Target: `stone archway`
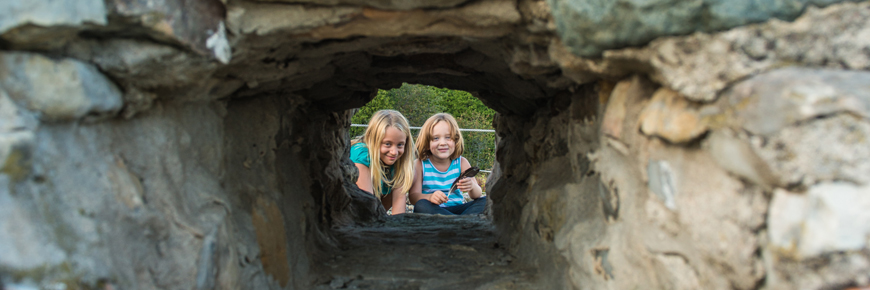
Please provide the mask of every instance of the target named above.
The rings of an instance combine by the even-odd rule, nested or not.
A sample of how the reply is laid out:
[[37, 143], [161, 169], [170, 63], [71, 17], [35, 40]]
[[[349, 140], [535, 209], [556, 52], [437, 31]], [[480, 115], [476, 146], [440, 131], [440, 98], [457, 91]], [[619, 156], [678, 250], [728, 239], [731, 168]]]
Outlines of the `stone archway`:
[[[472, 222], [470, 229], [484, 229], [483, 241], [500, 245], [494, 252], [513, 261], [502, 273], [518, 276], [493, 284], [477, 276], [477, 287], [600, 288], [832, 288], [868, 285], [866, 146], [870, 45], [866, 40], [869, 4], [844, 1], [799, 2], [778, 6], [750, 1], [701, 3], [550, 1], [295, 1], [91, 0], [87, 1], [8, 1], [0, 5], [0, 185], [0, 232], [8, 238], [0, 242], [0, 259], [0, 285], [87, 288], [303, 289], [352, 285], [353, 277], [331, 277], [324, 268], [348, 240], [334, 229], [383, 219], [383, 210], [350, 183], [356, 172], [347, 160], [347, 127], [352, 109], [367, 103], [373, 90], [413, 82], [470, 91], [497, 111], [498, 155], [503, 177], [491, 188], [495, 229]], [[477, 244], [450, 250], [482, 252]], [[403, 279], [410, 288], [426, 288]]]

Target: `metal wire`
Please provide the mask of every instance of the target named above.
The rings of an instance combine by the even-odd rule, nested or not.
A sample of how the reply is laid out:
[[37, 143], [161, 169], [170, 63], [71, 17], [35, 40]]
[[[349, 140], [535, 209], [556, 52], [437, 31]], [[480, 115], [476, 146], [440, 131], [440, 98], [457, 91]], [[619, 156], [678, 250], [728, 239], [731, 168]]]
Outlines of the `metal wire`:
[[[459, 130], [461, 131], [470, 132], [486, 132], [495, 133], [495, 130], [489, 129], [464, 129], [460, 128]], [[351, 127], [367, 127], [367, 124], [351, 124]], [[413, 127], [413, 126], [409, 128], [415, 130], [419, 130], [422, 128], [420, 127]]]
[[[460, 128], [459, 130], [461, 131], [474, 132], [486, 132], [495, 133], [495, 130], [487, 129], [464, 129]], [[367, 127], [367, 124], [351, 124], [351, 127]], [[480, 172], [490, 173], [491, 175], [492, 171], [490, 170], [480, 170]], [[422, 128], [420, 127], [410, 127], [410, 129], [416, 130], [420, 130]]]

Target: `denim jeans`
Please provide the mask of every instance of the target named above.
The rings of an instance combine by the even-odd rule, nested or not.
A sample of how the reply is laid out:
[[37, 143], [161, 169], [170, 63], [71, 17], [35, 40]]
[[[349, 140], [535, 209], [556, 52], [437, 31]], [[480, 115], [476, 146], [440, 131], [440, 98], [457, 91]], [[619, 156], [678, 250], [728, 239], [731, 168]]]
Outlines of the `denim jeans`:
[[415, 204], [414, 211], [416, 213], [438, 214], [445, 215], [461, 215], [480, 214], [485, 210], [486, 204], [486, 197], [484, 196], [464, 204], [447, 207], [441, 207], [432, 203], [428, 200], [422, 199]]

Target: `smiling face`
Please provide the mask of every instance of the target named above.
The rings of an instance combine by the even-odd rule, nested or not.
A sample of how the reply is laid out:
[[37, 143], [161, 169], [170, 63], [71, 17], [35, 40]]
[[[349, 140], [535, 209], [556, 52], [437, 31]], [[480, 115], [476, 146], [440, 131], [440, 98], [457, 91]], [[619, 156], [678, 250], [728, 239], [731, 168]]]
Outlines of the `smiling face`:
[[380, 158], [383, 164], [390, 166], [396, 163], [397, 160], [404, 154], [407, 136], [405, 133], [391, 126], [386, 128], [385, 132], [385, 136], [381, 142], [380, 149]]
[[429, 148], [432, 153], [430, 157], [441, 160], [449, 160], [455, 149], [456, 142], [450, 129], [450, 125], [446, 122], [440, 121], [433, 125], [431, 137], [429, 144]]

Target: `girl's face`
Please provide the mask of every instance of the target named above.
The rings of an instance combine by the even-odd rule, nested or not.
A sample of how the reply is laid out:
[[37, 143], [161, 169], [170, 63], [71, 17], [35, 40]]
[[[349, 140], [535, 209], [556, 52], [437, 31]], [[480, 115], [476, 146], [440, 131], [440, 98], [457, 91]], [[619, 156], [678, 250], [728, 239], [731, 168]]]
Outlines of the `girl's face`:
[[384, 138], [381, 142], [380, 147], [380, 158], [382, 163], [389, 166], [393, 165], [403, 154], [405, 150], [405, 144], [407, 135], [401, 131], [393, 127], [387, 127]]
[[432, 133], [430, 141], [429, 148], [432, 153], [430, 158], [434, 158], [442, 160], [448, 160], [455, 150], [455, 142], [448, 123], [443, 121], [438, 121], [432, 129]]

